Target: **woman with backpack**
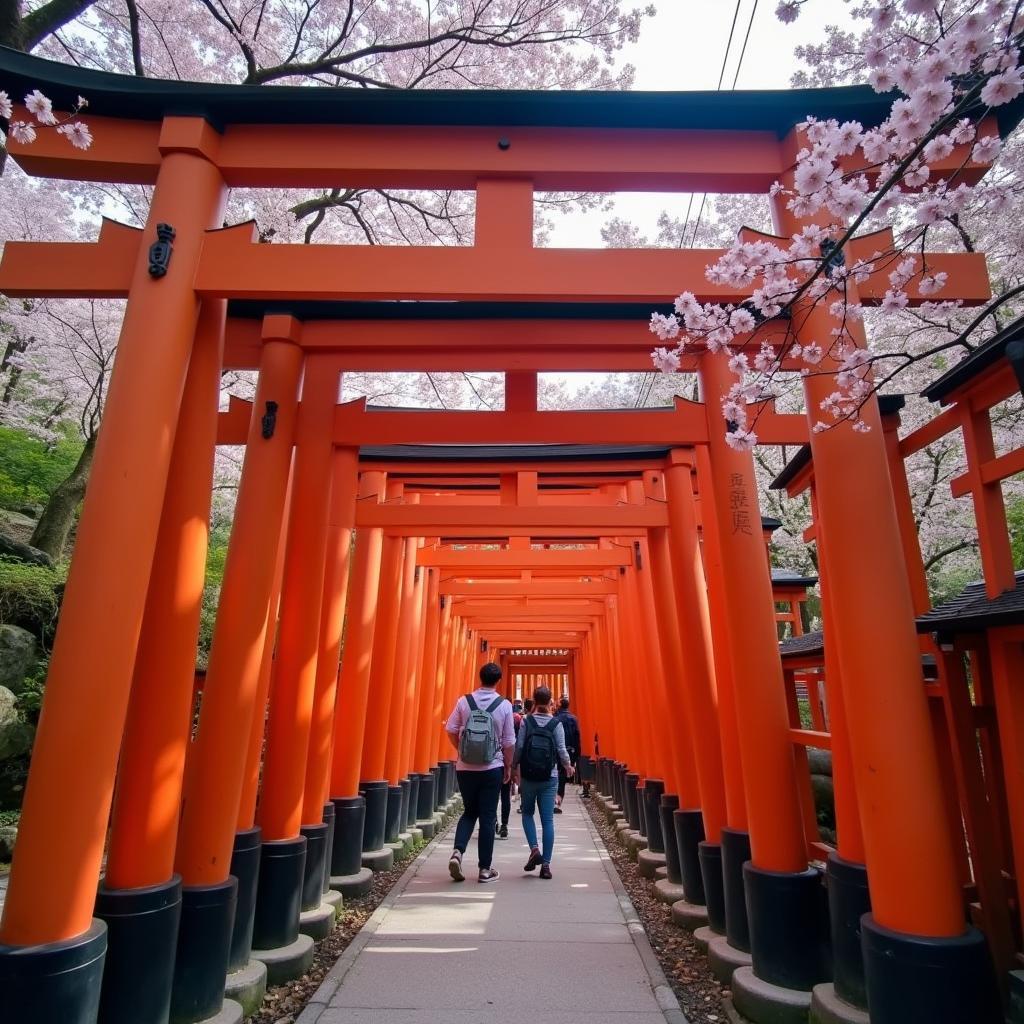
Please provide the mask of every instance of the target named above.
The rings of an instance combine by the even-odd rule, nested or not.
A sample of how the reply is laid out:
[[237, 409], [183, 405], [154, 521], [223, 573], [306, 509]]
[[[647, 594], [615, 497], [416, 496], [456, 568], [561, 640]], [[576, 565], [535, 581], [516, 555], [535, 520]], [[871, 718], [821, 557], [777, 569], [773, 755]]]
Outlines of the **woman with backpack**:
[[[522, 796], [522, 820], [525, 836], [532, 849], [524, 870], [530, 872], [540, 866], [540, 877], [545, 879], [553, 878], [550, 867], [554, 844], [554, 809], [558, 783], [558, 763], [562, 764], [570, 778], [573, 771], [562, 725], [551, 716], [551, 690], [541, 685], [534, 692], [534, 708], [532, 714], [524, 717], [517, 739], [513, 763]], [[534, 817], [535, 807], [539, 807], [543, 839], [543, 852], [538, 846]]]

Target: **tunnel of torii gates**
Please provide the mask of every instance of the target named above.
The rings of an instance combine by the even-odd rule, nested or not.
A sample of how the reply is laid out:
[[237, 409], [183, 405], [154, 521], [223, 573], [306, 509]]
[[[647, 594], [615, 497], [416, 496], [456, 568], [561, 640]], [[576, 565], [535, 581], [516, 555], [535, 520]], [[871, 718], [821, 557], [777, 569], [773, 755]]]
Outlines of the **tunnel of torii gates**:
[[[764, 408], [756, 429], [762, 444], [809, 445], [827, 647], [828, 731], [801, 729], [784, 673], [752, 455], [726, 446], [718, 400], [732, 379], [721, 355], [688, 356], [704, 400], [656, 410], [538, 411], [538, 372], [649, 370], [648, 314], [688, 288], [702, 300], [744, 300], [746, 293], [704, 279], [715, 251], [539, 249], [532, 246], [533, 191], [763, 192], [790, 177], [807, 114], [879, 124], [890, 101], [863, 88], [737, 93], [390, 92], [173, 83], [90, 72], [3, 50], [0, 83], [13, 96], [39, 87], [63, 110], [85, 95], [95, 144], [82, 153], [51, 132], [9, 153], [30, 175], [152, 185], [150, 217], [142, 231], [105, 221], [95, 243], [8, 242], [0, 266], [0, 290], [12, 297], [127, 297], [127, 308], [55, 642], [0, 933], [4, 1020], [70, 1022], [237, 1020], [234, 994], [265, 964], [273, 981], [303, 971], [330, 891], [358, 892], [414, 826], [430, 833], [456, 790], [443, 717], [486, 659], [568, 691], [582, 723], [584, 765], [604, 803], [617, 806], [683, 889], [680, 912], [706, 916], [709, 956], [733, 967], [734, 1002], [751, 1019], [947, 1023], [1001, 1021], [1019, 946], [1019, 904], [1008, 872], [994, 901], [1011, 910], [1009, 947], [975, 925], [980, 897], [964, 847], [958, 784], [937, 748], [915, 622], [914, 531], [900, 452], [873, 399], [864, 414], [873, 431], [810, 433], [807, 417]], [[475, 244], [448, 248], [257, 244], [253, 224], [222, 226], [228, 187], [323, 188], [337, 186], [475, 190]], [[503, 371], [503, 412], [381, 410], [339, 401], [341, 374], [354, 371]], [[197, 709], [194, 664], [216, 444], [246, 446], [210, 658]], [[1022, 704], [998, 711], [1009, 801], [1001, 827], [1020, 859]], [[943, 297], [979, 305], [991, 295], [983, 254], [931, 254], [927, 267], [950, 275]], [[820, 843], [807, 772], [807, 747], [832, 749], [837, 845]], [[834, 323], [823, 307], [759, 327], [745, 343], [826, 337]], [[258, 370], [255, 400], [218, 411], [219, 379], [224, 369]], [[931, 170], [977, 180], [986, 172], [957, 151]], [[860, 301], [878, 303], [889, 284], [883, 268], [860, 287]], [[985, 460], [983, 404], [962, 419]], [[833, 383], [812, 375], [804, 384], [811, 414]], [[777, 201], [775, 230], [791, 235], [802, 223]], [[992, 480], [974, 465], [971, 488], [990, 506]], [[878, 235], [851, 244], [863, 256], [889, 245]], [[1011, 107], [987, 128], [1007, 133], [1018, 115]]]

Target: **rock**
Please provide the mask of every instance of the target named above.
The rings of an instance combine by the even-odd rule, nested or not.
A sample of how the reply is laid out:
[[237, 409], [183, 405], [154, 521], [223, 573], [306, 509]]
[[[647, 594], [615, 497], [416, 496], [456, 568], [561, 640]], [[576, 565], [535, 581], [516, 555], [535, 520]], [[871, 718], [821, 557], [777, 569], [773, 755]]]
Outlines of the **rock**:
[[12, 859], [14, 847], [16, 841], [18, 830], [16, 826], [0, 826], [0, 861], [9, 861]]
[[832, 767], [832, 756], [831, 751], [811, 747], [807, 749], [808, 762], [810, 773], [814, 775], [832, 776], [833, 772]]
[[35, 637], [28, 631], [16, 625], [6, 624], [0, 626], [0, 687], [4, 687], [16, 694], [21, 692], [25, 679], [35, 665], [37, 656], [37, 647]]
[[33, 729], [22, 717], [17, 707], [17, 699], [14, 693], [4, 687], [0, 687], [0, 761], [17, 756], [26, 752], [30, 749], [33, 737]]
[[21, 511], [13, 511], [9, 509], [0, 509], [0, 526], [18, 538], [24, 534], [26, 538], [34, 531], [36, 524], [36, 519]]
[[5, 555], [35, 564], [53, 567], [54, 561], [50, 555], [43, 551], [21, 542], [6, 534], [0, 532], [0, 555]]
[[833, 829], [835, 825], [834, 785], [831, 776], [812, 774], [810, 778], [817, 820], [819, 824]]
[[18, 508], [18, 512], [32, 522], [34, 526], [41, 516], [43, 511], [43, 506], [35, 504], [28, 503]]

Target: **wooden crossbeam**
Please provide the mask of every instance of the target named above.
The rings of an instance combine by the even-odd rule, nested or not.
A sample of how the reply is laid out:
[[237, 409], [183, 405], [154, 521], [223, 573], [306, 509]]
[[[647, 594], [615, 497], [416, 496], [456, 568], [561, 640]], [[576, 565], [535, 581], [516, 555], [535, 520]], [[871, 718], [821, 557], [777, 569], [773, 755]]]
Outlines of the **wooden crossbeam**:
[[[541, 301], [637, 301], [664, 304], [688, 286], [701, 301], [728, 302], [746, 300], [751, 290], [707, 282], [703, 271], [721, 255], [721, 250], [662, 250], [658, 249], [602, 250], [402, 246], [262, 245], [254, 240], [254, 226], [245, 224], [207, 233], [196, 278], [197, 292], [216, 297], [270, 300], [388, 299]], [[123, 241], [115, 245], [102, 236], [94, 243], [8, 242], [0, 267], [0, 290], [12, 297], [122, 297], [127, 295], [132, 275], [124, 260]], [[941, 297], [973, 305], [987, 301], [991, 294], [984, 255], [979, 253], [927, 254], [929, 271], [947, 273], [951, 283]], [[859, 289], [864, 304], [880, 303], [890, 285], [886, 271], [880, 268]], [[933, 298], [908, 290], [912, 304]], [[101, 271], [113, 252], [118, 261]]]
[[477, 571], [492, 568], [518, 572], [522, 570], [573, 570], [583, 574], [632, 565], [632, 551], [622, 548], [610, 550], [597, 549], [513, 550], [458, 550], [421, 548], [417, 553], [417, 565]]
[[356, 528], [381, 527], [388, 533], [407, 536], [432, 536], [463, 532], [467, 529], [483, 529], [500, 536], [506, 530], [526, 531], [525, 535], [542, 534], [551, 529], [566, 530], [578, 534], [614, 535], [625, 530], [639, 530], [668, 526], [668, 515], [664, 504], [583, 507], [575, 506], [451, 505], [394, 505], [359, 502], [356, 509]]
[[441, 595], [474, 599], [488, 597], [503, 597], [558, 598], [613, 596], [618, 593], [618, 583], [606, 580], [597, 580], [589, 583], [575, 582], [551, 582], [540, 580], [529, 582], [514, 581], [507, 583], [474, 580], [471, 584], [461, 580], [442, 580], [439, 591]]

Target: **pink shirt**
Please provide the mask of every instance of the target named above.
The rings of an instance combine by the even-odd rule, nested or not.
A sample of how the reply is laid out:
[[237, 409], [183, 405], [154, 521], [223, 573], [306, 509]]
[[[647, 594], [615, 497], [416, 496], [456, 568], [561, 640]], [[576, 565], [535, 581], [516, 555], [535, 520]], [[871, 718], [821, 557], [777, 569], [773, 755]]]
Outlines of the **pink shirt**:
[[[489, 765], [467, 764], [458, 758], [456, 767], [458, 771], [485, 771], [504, 766], [504, 758], [502, 752], [506, 747], [514, 747], [516, 741], [512, 705], [508, 700], [502, 700], [493, 717], [499, 741], [499, 752]], [[446, 724], [446, 730], [450, 735], [460, 736], [469, 719], [470, 709], [465, 696], [460, 696]], [[492, 701], [499, 696], [495, 689], [481, 687], [472, 692], [472, 696], [478, 708], [485, 710], [490, 707]]]

